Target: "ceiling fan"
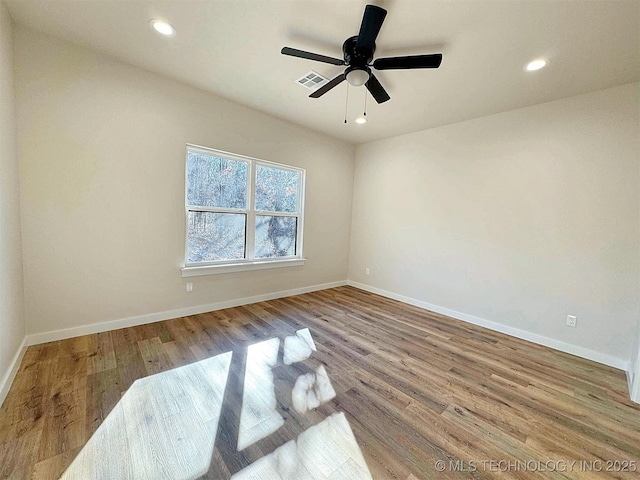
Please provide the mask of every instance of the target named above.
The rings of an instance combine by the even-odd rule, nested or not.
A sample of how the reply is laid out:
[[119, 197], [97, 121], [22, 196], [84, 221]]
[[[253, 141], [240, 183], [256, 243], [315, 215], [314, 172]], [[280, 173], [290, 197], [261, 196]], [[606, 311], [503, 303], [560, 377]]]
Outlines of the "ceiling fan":
[[359, 35], [348, 38], [343, 45], [343, 59], [335, 58], [287, 47], [281, 50], [282, 54], [346, 67], [345, 71], [312, 93], [310, 98], [318, 98], [344, 81], [354, 86], [364, 85], [379, 104], [387, 101], [391, 98], [372, 72], [371, 67], [377, 70], [412, 69], [427, 68], [438, 68], [442, 60], [442, 54], [430, 54], [410, 56], [379, 58], [372, 62], [376, 46], [375, 42], [387, 13], [386, 9], [373, 5], [366, 5], [359, 33]]

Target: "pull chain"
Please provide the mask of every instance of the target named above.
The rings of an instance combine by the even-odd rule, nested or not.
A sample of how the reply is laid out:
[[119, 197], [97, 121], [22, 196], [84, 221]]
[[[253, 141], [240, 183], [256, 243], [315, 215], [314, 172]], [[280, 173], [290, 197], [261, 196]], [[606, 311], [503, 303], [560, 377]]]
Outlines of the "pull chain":
[[346, 95], [345, 108], [344, 123], [347, 124], [347, 118], [348, 102], [349, 90], [349, 86], [347, 83]]
[[363, 116], [366, 118], [367, 113], [367, 103], [368, 91], [365, 89], [364, 110]]

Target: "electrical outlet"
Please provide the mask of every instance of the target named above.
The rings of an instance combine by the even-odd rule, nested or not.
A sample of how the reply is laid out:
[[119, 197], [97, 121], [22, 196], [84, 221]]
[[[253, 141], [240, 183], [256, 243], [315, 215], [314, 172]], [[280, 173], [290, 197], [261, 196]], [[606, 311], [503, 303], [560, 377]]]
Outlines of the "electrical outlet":
[[192, 292], [193, 290], [193, 283], [189, 282], [186, 285], [186, 291], [188, 292]]
[[365, 270], [365, 274], [368, 275], [370, 274], [370, 268], [366, 268]]
[[577, 321], [577, 317], [572, 315], [567, 315], [566, 324], [567, 326], [572, 327], [576, 327]]

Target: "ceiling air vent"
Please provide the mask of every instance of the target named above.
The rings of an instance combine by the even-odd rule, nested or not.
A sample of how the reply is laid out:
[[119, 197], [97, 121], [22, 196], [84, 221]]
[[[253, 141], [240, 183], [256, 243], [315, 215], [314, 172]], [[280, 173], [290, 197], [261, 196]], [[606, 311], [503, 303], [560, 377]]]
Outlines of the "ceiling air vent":
[[316, 72], [312, 71], [307, 74], [296, 81], [296, 83], [302, 85], [311, 90], [315, 90], [328, 82], [329, 80]]

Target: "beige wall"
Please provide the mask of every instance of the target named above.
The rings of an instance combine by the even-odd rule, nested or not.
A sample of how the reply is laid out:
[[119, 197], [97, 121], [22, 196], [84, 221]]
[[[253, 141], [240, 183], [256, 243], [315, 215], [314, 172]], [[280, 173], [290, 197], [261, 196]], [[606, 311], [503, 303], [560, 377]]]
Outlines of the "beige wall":
[[[32, 334], [225, 301], [347, 279], [354, 160], [354, 147], [123, 63], [112, 58], [23, 27], [16, 27], [16, 90], [22, 191], [23, 235], [27, 331]], [[308, 260], [305, 266], [182, 279], [180, 268], [184, 259], [184, 178], [186, 142], [305, 168], [307, 173], [304, 253]], [[186, 293], [186, 281], [193, 282], [194, 292]]]
[[[16, 89], [20, 158], [27, 331], [32, 334], [220, 302], [343, 280], [348, 278], [365, 285], [551, 339], [629, 363], [637, 317], [640, 268], [638, 85], [630, 85], [363, 145], [355, 149], [349, 145], [32, 30], [16, 27]], [[193, 143], [307, 168], [306, 266], [184, 279], [179, 274], [184, 252], [184, 143]], [[17, 180], [2, 188], [2, 230], [6, 225], [4, 205], [11, 204], [12, 246], [2, 245], [2, 279], [15, 293], [2, 308], [11, 310], [13, 334], [1, 336], [0, 367], [8, 363], [23, 335], [20, 256], [4, 263], [5, 251], [20, 251]], [[2, 169], [10, 158], [15, 178], [15, 150], [11, 143], [12, 117], [3, 107]], [[2, 10], [2, 100], [12, 102], [7, 62], [7, 14]], [[576, 330], [563, 326], [567, 313], [579, 316]], [[194, 293], [185, 292], [186, 281], [194, 282]]]
[[[638, 84], [633, 84], [363, 145], [357, 147], [349, 279], [382, 290], [551, 339], [572, 348], [584, 349], [628, 365], [631, 358], [632, 342], [637, 320], [640, 239], [639, 214], [639, 137]], [[566, 314], [578, 315], [578, 328], [565, 327]]]
[[634, 341], [634, 345], [632, 351], [629, 373], [631, 382], [630, 385], [630, 393], [631, 399], [640, 404], [640, 321], [639, 319], [636, 329]]
[[[632, 382], [630, 386], [631, 394], [631, 399], [640, 404], [640, 277], [639, 275], [638, 282], [639, 305], [637, 312], [637, 322], [636, 329], [632, 351], [630, 370], [629, 372], [631, 377]], [[638, 213], [640, 214], [640, 205], [639, 203]], [[639, 186], [640, 184], [640, 174], [639, 176]]]
[[11, 375], [12, 361], [24, 339], [25, 329], [23, 310], [23, 282], [19, 190], [18, 158], [16, 146], [16, 127], [14, 101], [12, 22], [5, 5], [0, 1], [0, 404], [2, 403]]

